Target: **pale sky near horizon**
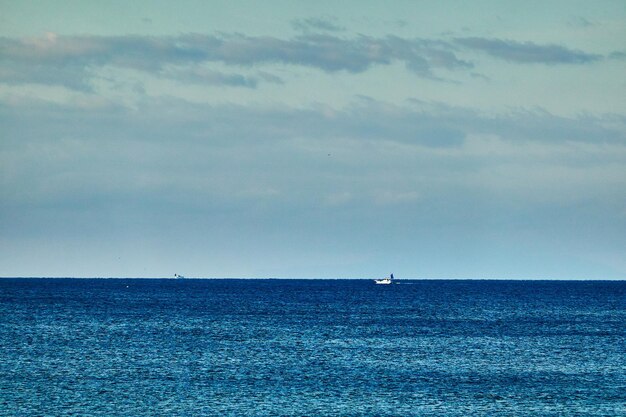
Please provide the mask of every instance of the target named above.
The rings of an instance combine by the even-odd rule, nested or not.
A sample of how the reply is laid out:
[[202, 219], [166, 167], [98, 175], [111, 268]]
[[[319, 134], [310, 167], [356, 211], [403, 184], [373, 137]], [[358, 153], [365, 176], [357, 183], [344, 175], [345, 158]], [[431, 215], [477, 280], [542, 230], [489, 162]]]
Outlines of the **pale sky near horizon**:
[[197, 277], [277, 277], [372, 278], [394, 273], [397, 278], [626, 279], [626, 3], [622, 1], [317, 1], [0, 1], [0, 276], [169, 277], [176, 273]]

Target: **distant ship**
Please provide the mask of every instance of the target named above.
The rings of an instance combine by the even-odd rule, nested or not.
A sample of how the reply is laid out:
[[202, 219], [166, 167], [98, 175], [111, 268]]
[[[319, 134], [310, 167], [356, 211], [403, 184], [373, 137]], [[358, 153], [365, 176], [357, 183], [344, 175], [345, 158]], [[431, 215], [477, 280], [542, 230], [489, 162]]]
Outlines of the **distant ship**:
[[375, 282], [375, 284], [388, 285], [394, 283], [394, 278], [393, 273], [388, 277], [387, 277], [380, 279], [374, 280]]
[[181, 275], [177, 274], [174, 274], [174, 277], [177, 279], [184, 279], [185, 277]]

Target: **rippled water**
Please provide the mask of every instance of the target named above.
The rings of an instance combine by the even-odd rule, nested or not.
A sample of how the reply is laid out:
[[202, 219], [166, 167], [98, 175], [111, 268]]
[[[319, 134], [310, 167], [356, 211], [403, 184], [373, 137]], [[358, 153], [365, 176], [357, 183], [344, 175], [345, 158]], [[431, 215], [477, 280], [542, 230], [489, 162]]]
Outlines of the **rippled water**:
[[201, 416], [579, 416], [626, 416], [626, 282], [412, 281], [390, 286], [375, 286], [371, 281], [295, 280], [130, 280], [0, 279], [0, 415], [17, 416]]

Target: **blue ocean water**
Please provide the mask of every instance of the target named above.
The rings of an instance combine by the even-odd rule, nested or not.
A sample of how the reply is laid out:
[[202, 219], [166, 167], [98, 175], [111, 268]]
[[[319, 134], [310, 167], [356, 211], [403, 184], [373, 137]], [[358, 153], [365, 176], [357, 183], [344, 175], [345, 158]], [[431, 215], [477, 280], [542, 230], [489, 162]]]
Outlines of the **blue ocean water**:
[[399, 285], [381, 286], [365, 280], [278, 280], [0, 279], [0, 416], [516, 416], [626, 416], [626, 282], [472, 281], [401, 281]]

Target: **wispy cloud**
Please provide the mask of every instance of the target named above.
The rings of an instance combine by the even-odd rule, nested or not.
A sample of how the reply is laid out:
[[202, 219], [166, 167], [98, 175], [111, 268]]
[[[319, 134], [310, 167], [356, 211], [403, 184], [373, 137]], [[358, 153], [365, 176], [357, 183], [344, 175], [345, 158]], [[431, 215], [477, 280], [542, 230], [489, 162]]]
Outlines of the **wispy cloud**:
[[15, 100], [0, 107], [0, 123], [3, 135], [0, 148], [1, 225], [7, 238], [29, 235], [80, 236], [90, 235], [97, 239], [151, 235], [156, 230], [176, 231], [204, 249], [230, 242], [240, 251], [239, 241], [253, 240], [261, 248], [267, 247], [267, 236], [293, 237], [295, 229], [309, 241], [312, 235], [332, 244], [338, 239], [350, 247], [377, 236], [392, 236], [403, 245], [414, 243], [416, 229], [428, 241], [440, 242], [442, 233], [450, 233], [451, 248], [464, 236], [463, 248], [474, 248], [482, 235], [525, 234], [530, 230], [542, 233], [568, 233], [582, 225], [600, 225], [593, 242], [622, 242], [625, 179], [623, 172], [626, 155], [626, 120], [597, 117], [559, 117], [540, 111], [487, 115], [465, 108], [418, 101], [396, 105], [365, 98], [346, 108], [237, 105], [210, 105], [163, 97], [142, 101], [133, 110], [116, 103], [55, 104], [34, 100]]
[[174, 79], [180, 82], [195, 84], [225, 86], [251, 88], [256, 88], [260, 82], [264, 82], [276, 84], [282, 84], [283, 82], [281, 78], [265, 72], [259, 72], [254, 75], [245, 75], [237, 73], [228, 73], [212, 70], [199, 66], [189, 65], [191, 66], [169, 66], [160, 71], [157, 75], [167, 78]]
[[[92, 107], [31, 101], [0, 107], [0, 120], [4, 133], [0, 155], [2, 202], [0, 212], [6, 233], [46, 230], [66, 234], [76, 230], [76, 212], [89, 219], [88, 229], [98, 236], [114, 230], [127, 234], [127, 219], [135, 232], [160, 226], [166, 218], [174, 221], [172, 227], [204, 224], [209, 234], [224, 220], [232, 227], [254, 227], [260, 215], [264, 224], [287, 234], [286, 215], [309, 234], [330, 215], [339, 221], [344, 215], [355, 230], [371, 229], [378, 218], [390, 219], [387, 225], [405, 236], [406, 222], [424, 225], [434, 237], [441, 231], [437, 225], [455, 225], [462, 230], [470, 226], [490, 224], [494, 231], [502, 230], [497, 218], [512, 216], [531, 220], [535, 210], [546, 210], [557, 219], [568, 208], [593, 208], [600, 198], [602, 207], [584, 215], [594, 219], [624, 208], [626, 136], [622, 130], [604, 127], [605, 120], [562, 119], [543, 113], [533, 113], [485, 116], [468, 109], [429, 104], [396, 106], [369, 100], [341, 110], [322, 108], [305, 109], [195, 104], [175, 99], [150, 100], [133, 110], [116, 105]], [[584, 121], [588, 126], [585, 133], [570, 137]], [[50, 213], [62, 221], [49, 223]], [[155, 216], [148, 224], [141, 222], [148, 216]], [[187, 221], [179, 222], [182, 212]]]
[[[163, 76], [168, 74], [167, 66], [195, 65], [212, 62], [247, 67], [275, 64], [291, 65], [315, 68], [327, 72], [344, 71], [354, 73], [360, 73], [375, 65], [388, 65], [394, 62], [402, 62], [411, 70], [421, 76], [433, 77], [433, 71], [440, 69], [453, 70], [473, 67], [471, 63], [458, 58], [450, 45], [444, 42], [419, 39], [406, 39], [395, 37], [376, 38], [364, 36], [349, 39], [319, 34], [308, 34], [289, 39], [270, 37], [254, 37], [237, 34], [206, 35], [192, 34], [173, 37], [129, 36], [104, 37], [92, 36], [59, 36], [49, 34], [43, 38], [29, 39], [0, 38], [0, 52], [3, 57], [3, 69], [0, 73], [0, 81], [10, 83], [29, 83], [58, 84], [75, 89], [86, 89], [93, 71], [105, 66], [128, 68]], [[223, 81], [225, 85], [250, 85], [250, 81], [234, 76], [218, 76], [206, 73], [206, 81], [213, 84]], [[203, 77], [191, 70], [186, 73], [188, 81], [200, 82]]]
[[588, 28], [594, 26], [594, 23], [584, 17], [580, 16], [572, 16], [568, 21], [568, 25], [572, 27], [579, 28]]
[[[397, 62], [404, 63], [407, 69], [422, 77], [438, 79], [436, 72], [440, 70], [471, 70], [475, 65], [459, 55], [459, 47], [484, 52], [495, 57], [516, 63], [581, 64], [599, 61], [603, 56], [570, 49], [559, 45], [539, 45], [534, 43], [482, 38], [458, 38], [453, 41], [413, 38], [360, 36], [348, 38], [325, 34], [308, 32], [290, 39], [262, 36], [248, 36], [241, 34], [189, 34], [171, 37], [137, 36], [58, 36], [52, 33], [40, 38], [0, 38], [0, 53], [4, 62], [0, 74], [0, 82], [13, 84], [28, 83], [59, 85], [78, 90], [89, 90], [91, 79], [98, 70], [106, 66], [129, 68], [162, 77], [171, 77], [182, 82], [203, 83], [214, 85], [254, 87], [260, 82], [281, 82], [275, 78], [221, 72], [205, 69], [199, 70], [198, 66], [214, 63], [250, 68], [275, 64], [313, 68], [330, 73], [340, 71], [351, 73], [361, 73], [374, 66], [386, 66]], [[323, 27], [325, 20], [306, 19], [308, 27]]]
[[613, 59], [622, 60], [626, 59], [626, 51], [613, 51], [609, 56], [609, 58]]
[[560, 64], [583, 64], [598, 61], [602, 59], [602, 55], [588, 53], [578, 50], [570, 49], [563, 46], [554, 44], [542, 45], [531, 42], [521, 42], [509, 40], [493, 39], [476, 37], [456, 38], [456, 43], [467, 48], [481, 51], [497, 58], [512, 62], [521, 63]]
[[54, 141], [70, 138], [105, 143], [114, 139], [180, 145], [230, 146], [234, 144], [253, 146], [291, 140], [320, 141], [349, 140], [356, 144], [387, 143], [440, 150], [457, 149], [465, 144], [469, 137], [480, 136], [495, 137], [507, 143], [533, 143], [553, 146], [579, 143], [597, 146], [612, 145], [626, 146], [626, 119], [616, 116], [595, 117], [591, 116], [565, 117], [554, 115], [544, 111], [521, 111], [489, 116], [472, 109], [417, 101], [400, 106], [365, 98], [343, 109], [335, 109], [324, 106], [301, 108], [282, 106], [268, 108], [244, 105], [213, 105], [194, 103], [172, 98], [151, 99], [138, 103], [139, 108], [129, 109], [119, 104], [102, 102], [96, 103], [53, 104], [37, 100], [15, 101], [0, 107], [0, 116], [7, 139], [15, 137], [16, 143], [33, 143], [44, 139]]
[[326, 17], [311, 17], [313, 18], [297, 19], [292, 22], [293, 27], [297, 30], [305, 32], [314, 31], [321, 31], [340, 32], [346, 29], [338, 24], [334, 18]]

